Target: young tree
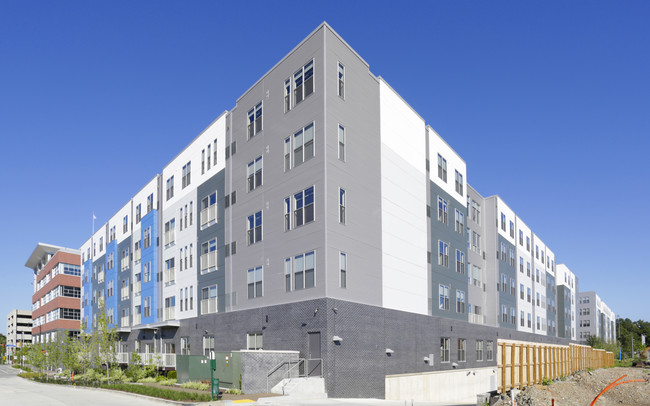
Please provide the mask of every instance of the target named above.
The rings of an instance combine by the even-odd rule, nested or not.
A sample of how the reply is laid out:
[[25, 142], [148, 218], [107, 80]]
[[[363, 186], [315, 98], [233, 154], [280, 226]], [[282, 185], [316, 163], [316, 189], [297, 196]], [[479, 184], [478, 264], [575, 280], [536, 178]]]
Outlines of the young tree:
[[81, 354], [76, 350], [78, 349], [76, 341], [77, 341], [73, 336], [69, 334], [65, 334], [62, 344], [61, 363], [64, 369], [69, 370], [73, 373], [80, 371], [81, 367]]
[[116, 345], [118, 340], [118, 336], [115, 325], [107, 316], [105, 304], [101, 299], [99, 305], [100, 311], [97, 318], [97, 327], [93, 335], [95, 345], [97, 349], [97, 356], [96, 363], [101, 366], [106, 365], [107, 378], [110, 378], [109, 373], [111, 366], [117, 362]]

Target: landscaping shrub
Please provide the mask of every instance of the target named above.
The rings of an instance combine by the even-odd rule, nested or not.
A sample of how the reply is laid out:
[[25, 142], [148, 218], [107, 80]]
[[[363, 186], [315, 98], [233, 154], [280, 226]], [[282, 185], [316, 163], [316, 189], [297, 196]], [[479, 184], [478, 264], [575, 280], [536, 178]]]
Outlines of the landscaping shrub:
[[165, 379], [167, 380], [163, 380], [157, 383], [161, 384], [159, 385], [168, 386], [172, 386], [176, 384], [177, 383], [176, 379]]
[[194, 381], [190, 381], [182, 384], [181, 385], [182, 388], [186, 388], [200, 390], [208, 390], [210, 389], [210, 385], [206, 383], [198, 382]]
[[177, 401], [210, 401], [212, 397], [208, 394], [201, 394], [185, 392], [159, 388], [151, 386], [134, 385], [124, 384], [112, 384], [110, 385], [102, 385], [101, 388], [117, 390], [134, 393]]
[[169, 379], [177, 379], [177, 371], [173, 370], [168, 372], [167, 377]]
[[139, 383], [155, 383], [157, 382], [156, 378], [152, 377], [145, 377], [147, 378], [142, 378], [136, 381]]

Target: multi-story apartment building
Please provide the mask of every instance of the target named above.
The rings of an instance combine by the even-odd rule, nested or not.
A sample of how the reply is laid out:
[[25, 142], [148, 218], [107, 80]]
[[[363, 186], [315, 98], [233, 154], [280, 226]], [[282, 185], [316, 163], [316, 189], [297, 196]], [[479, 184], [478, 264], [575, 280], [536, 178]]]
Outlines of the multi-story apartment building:
[[576, 313], [578, 285], [578, 279], [572, 271], [564, 264], [558, 264], [556, 267], [556, 276], [557, 274], [556, 286], [558, 309], [558, 336], [571, 339], [575, 341], [577, 332], [576, 325]]
[[234, 108], [218, 117], [81, 246], [83, 281], [83, 320], [87, 329], [93, 329], [102, 310], [121, 334], [120, 359], [125, 362], [134, 349], [146, 358], [161, 353], [164, 367], [174, 367], [175, 354], [194, 355], [239, 349], [294, 350], [323, 369], [328, 393], [333, 396], [383, 396], [385, 374], [473, 368], [477, 382], [489, 391], [495, 385], [496, 337], [545, 342], [566, 342], [547, 329], [548, 275], [555, 272], [553, 254], [498, 196], [484, 198], [467, 184], [466, 162], [381, 78], [372, 74], [367, 63], [326, 24], [321, 25], [239, 98]]
[[577, 335], [579, 340], [584, 342], [591, 336], [596, 336], [607, 342], [613, 342], [617, 340], [616, 329], [616, 315], [599, 296], [595, 291], [588, 291], [586, 292], [579, 292], [577, 305], [578, 313], [577, 317], [578, 319]]
[[6, 355], [8, 363], [11, 361], [18, 348], [32, 343], [32, 312], [28, 310], [21, 310], [15, 309], [11, 311], [7, 317]]
[[79, 333], [81, 307], [81, 279], [80, 256], [79, 251], [47, 244], [39, 243], [33, 251], [25, 265], [34, 272], [34, 293], [32, 297], [32, 313], [33, 323], [32, 330], [33, 342], [41, 343], [56, 339], [58, 334], [66, 333], [75, 335]]

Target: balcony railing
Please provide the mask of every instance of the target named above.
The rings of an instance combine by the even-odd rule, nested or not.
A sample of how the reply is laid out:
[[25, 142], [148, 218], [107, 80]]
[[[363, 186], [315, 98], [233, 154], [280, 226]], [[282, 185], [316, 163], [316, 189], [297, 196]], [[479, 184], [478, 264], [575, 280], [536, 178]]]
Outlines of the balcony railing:
[[201, 226], [203, 226], [210, 223], [211, 222], [216, 220], [216, 204], [214, 204], [210, 206], [209, 207], [202, 210], [200, 215], [201, 219]]
[[139, 296], [141, 291], [141, 282], [135, 282], [133, 285], [133, 290], [134, 296]]
[[121, 259], [121, 269], [124, 270], [128, 268], [129, 266], [129, 260], [128, 256]]
[[175, 307], [168, 307], [166, 308], [165, 309], [165, 320], [175, 320]]
[[175, 230], [169, 230], [171, 231], [166, 231], [164, 234], [164, 242], [165, 246], [166, 246], [175, 242]]
[[116, 355], [117, 362], [121, 364], [128, 364], [130, 360], [130, 354], [128, 353], [122, 353], [118, 352]]
[[133, 326], [141, 324], [141, 315], [138, 313], [133, 315]]
[[129, 316], [124, 316], [122, 317], [121, 318], [121, 327], [129, 327]]
[[141, 259], [141, 250], [139, 249], [134, 251], [134, 261], [135, 263], [139, 263]]
[[484, 324], [484, 319], [482, 315], [481, 315], [470, 313], [469, 316], [469, 321], [470, 323], [479, 324]]
[[100, 283], [104, 282], [104, 271], [100, 271], [98, 274], [98, 283]]
[[201, 271], [204, 272], [216, 266], [216, 251], [214, 251], [201, 255]]
[[165, 284], [168, 285], [175, 283], [175, 268], [171, 268], [166, 270], [165, 269], [164, 278]]
[[127, 286], [121, 288], [121, 299], [124, 300], [128, 299], [129, 297], [129, 287]]
[[217, 305], [216, 298], [211, 298], [209, 299], [205, 299], [201, 300], [201, 314], [203, 314], [216, 313], [217, 309]]

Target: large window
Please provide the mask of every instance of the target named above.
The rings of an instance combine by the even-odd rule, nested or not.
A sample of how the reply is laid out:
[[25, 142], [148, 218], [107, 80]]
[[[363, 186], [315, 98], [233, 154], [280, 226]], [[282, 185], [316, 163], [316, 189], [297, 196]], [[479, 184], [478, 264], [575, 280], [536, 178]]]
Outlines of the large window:
[[450, 290], [449, 286], [443, 285], [439, 285], [439, 309], [444, 310], [449, 310], [450, 305], [449, 290]]
[[249, 269], [247, 273], [248, 293], [248, 298], [250, 299], [263, 296], [263, 269], [260, 265], [260, 267], [254, 268]]
[[175, 241], [175, 219], [171, 219], [171, 220], [165, 223], [164, 230], [164, 245], [167, 246], [173, 244]]
[[214, 337], [215, 336], [212, 335], [208, 336], [204, 336], [203, 339], [203, 352], [204, 356], [211, 358], [212, 358], [212, 352], [214, 352], [214, 348], [215, 348], [214, 344], [215, 342]]
[[150, 247], [151, 245], [151, 227], [146, 227], [143, 233], [143, 249], [146, 249]]
[[217, 289], [216, 285], [211, 285], [213, 286], [207, 287], [202, 289], [201, 304], [201, 314], [217, 313]]
[[446, 200], [439, 196], [438, 199], [438, 221], [439, 221], [445, 224], [448, 224], [448, 204]]
[[[313, 186], [296, 193], [290, 198], [286, 198], [284, 206], [285, 216], [285, 229], [287, 230], [298, 227], [311, 222], [314, 221], [314, 188]], [[289, 215], [293, 208], [293, 221], [291, 225]]]
[[456, 271], [461, 274], [465, 274], [466, 265], [465, 262], [465, 253], [459, 250], [456, 250]]
[[[315, 286], [315, 265], [314, 250], [303, 254], [297, 255], [294, 257], [285, 259], [285, 278], [287, 278], [287, 272], [293, 273], [293, 290], [299, 290], [307, 288], [311, 288]], [[289, 281], [287, 281], [286, 291], [289, 291]]]
[[262, 211], [259, 211], [247, 217], [247, 227], [248, 245], [251, 245], [262, 240]]
[[449, 246], [446, 242], [439, 240], [438, 264], [438, 265], [446, 267], [448, 267], [449, 257]]
[[248, 190], [249, 192], [261, 186], [262, 186], [262, 177], [263, 163], [262, 156], [260, 156], [252, 161], [248, 163], [247, 170]]
[[298, 166], [314, 157], [314, 123], [310, 123], [310, 124], [301, 129], [285, 140], [285, 171]]
[[248, 139], [252, 138], [262, 130], [262, 101], [253, 108], [248, 112]]
[[301, 68], [291, 77], [285, 81], [285, 111], [288, 111], [304, 100], [307, 97], [314, 92], [314, 65], [313, 60], [311, 60]]
[[457, 342], [458, 353], [457, 354], [459, 363], [460, 362], [465, 362], [466, 360], [466, 339], [460, 338], [459, 338]]
[[262, 350], [263, 348], [263, 335], [260, 331], [259, 333], [248, 333], [247, 336], [247, 349], [250, 350]]
[[443, 158], [439, 153], [438, 155], [438, 177], [446, 183], [447, 181], [447, 162], [445, 158]]
[[481, 209], [480, 204], [475, 201], [472, 198], [471, 203], [471, 216], [472, 220], [478, 224], [480, 224], [481, 220]]
[[143, 299], [144, 305], [144, 313], [143, 317], [150, 317], [151, 315], [151, 297], [146, 297]]
[[216, 238], [206, 242], [201, 245], [201, 274], [207, 273], [216, 270], [217, 249], [216, 248]]
[[191, 181], [191, 161], [187, 163], [187, 164], [183, 166], [182, 171], [182, 188], [184, 188], [190, 185]]
[[441, 363], [446, 363], [450, 362], [450, 338], [444, 338], [444, 337], [440, 339], [440, 357]]
[[476, 361], [483, 361], [483, 356], [484, 342], [481, 340], [477, 340], [476, 343]]
[[166, 200], [168, 200], [172, 198], [174, 194], [174, 176], [172, 176], [166, 180]]
[[464, 314], [465, 312], [465, 292], [460, 290], [456, 290], [456, 312]]
[[201, 227], [208, 226], [216, 222], [217, 207], [216, 203], [217, 199], [217, 195], [215, 191], [201, 200], [201, 214], [200, 212], [201, 220]]
[[455, 171], [455, 189], [457, 193], [459, 193], [462, 197], [464, 194], [464, 190], [463, 175], [457, 171]]
[[462, 235], [464, 232], [465, 228], [464, 215], [460, 210], [456, 209], [455, 210], [455, 231]]

